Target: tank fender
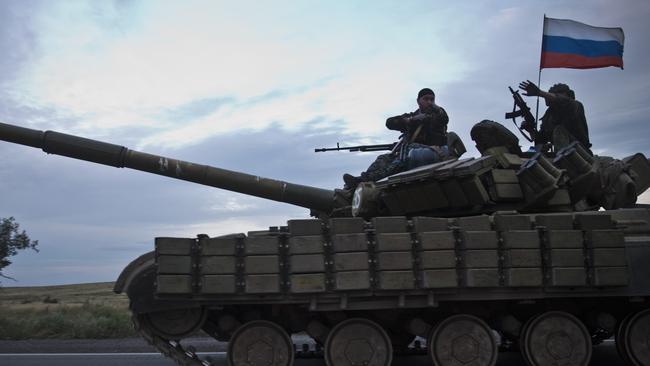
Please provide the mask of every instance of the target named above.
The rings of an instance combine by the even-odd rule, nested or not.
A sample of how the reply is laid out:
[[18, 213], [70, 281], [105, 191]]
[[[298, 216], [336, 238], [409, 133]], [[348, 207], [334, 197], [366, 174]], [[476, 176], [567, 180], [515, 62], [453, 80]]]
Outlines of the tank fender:
[[127, 293], [133, 279], [137, 277], [137, 275], [150, 268], [155, 264], [155, 254], [153, 250], [140, 256], [131, 262], [123, 269], [115, 283], [113, 291], [116, 293]]

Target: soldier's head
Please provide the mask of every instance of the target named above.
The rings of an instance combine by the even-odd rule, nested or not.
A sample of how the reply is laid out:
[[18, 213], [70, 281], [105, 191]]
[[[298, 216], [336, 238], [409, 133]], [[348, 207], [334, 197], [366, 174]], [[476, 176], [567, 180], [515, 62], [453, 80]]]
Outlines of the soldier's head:
[[570, 87], [566, 84], [561, 83], [557, 83], [552, 86], [548, 91], [550, 93], [563, 95], [572, 99], [575, 99], [575, 95], [574, 91], [570, 89]]
[[435, 104], [435, 95], [432, 90], [428, 88], [423, 88], [425, 89], [420, 90], [418, 94], [417, 101], [420, 112], [429, 113], [433, 111]]

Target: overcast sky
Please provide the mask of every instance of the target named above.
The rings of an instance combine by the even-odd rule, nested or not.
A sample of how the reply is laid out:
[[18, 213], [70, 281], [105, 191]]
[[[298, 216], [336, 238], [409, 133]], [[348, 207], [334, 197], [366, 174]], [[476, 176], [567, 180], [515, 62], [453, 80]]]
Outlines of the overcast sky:
[[[650, 31], [650, 4], [647, 0], [521, 1], [176, 1], [55, 1], [0, 0], [0, 121], [42, 130], [55, 130], [119, 144], [143, 151], [287, 181], [327, 188], [341, 187], [343, 172], [357, 174], [373, 160], [375, 153], [313, 153], [313, 148], [341, 144], [389, 143], [398, 137], [383, 126], [386, 117], [414, 110], [416, 94], [421, 87], [431, 87], [450, 117], [450, 129], [459, 133], [472, 156], [479, 156], [468, 134], [472, 125], [485, 118], [513, 125], [503, 115], [513, 107], [508, 88], [526, 79], [537, 81], [543, 16], [578, 20], [595, 26], [622, 27], [625, 33], [624, 71], [614, 67], [590, 70], [544, 69], [540, 85], [545, 89], [557, 82], [568, 83], [584, 103], [595, 153], [621, 158], [640, 151], [649, 157]], [[308, 218], [305, 209], [130, 170], [111, 168], [51, 155], [23, 146], [0, 142], [0, 217], [14, 216], [33, 238], [40, 240], [40, 253], [23, 252], [5, 272], [18, 280], [4, 285], [44, 285], [114, 280], [129, 261], [152, 249], [155, 236], [191, 237], [203, 232], [213, 236], [283, 225], [291, 218]], [[641, 199], [650, 203], [647, 192]]]

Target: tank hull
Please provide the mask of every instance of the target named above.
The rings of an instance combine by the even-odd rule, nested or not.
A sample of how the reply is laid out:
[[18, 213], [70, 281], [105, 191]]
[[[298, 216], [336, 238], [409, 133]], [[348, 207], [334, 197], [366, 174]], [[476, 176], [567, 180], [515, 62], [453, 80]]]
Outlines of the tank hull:
[[[242, 342], [237, 330], [246, 325], [266, 330], [266, 322], [277, 325], [288, 334], [306, 332], [325, 348], [323, 357], [331, 363], [338, 343], [349, 341], [342, 335], [346, 329], [363, 329], [367, 322], [384, 330], [394, 352], [414, 352], [405, 347], [417, 336], [429, 339], [431, 349], [446, 347], [444, 339], [470, 324], [480, 330], [482, 325], [498, 332], [506, 347], [521, 347], [529, 358], [549, 357], [526, 346], [553, 322], [566, 322], [567, 332], [577, 346], [572, 352], [586, 359], [590, 356], [591, 344], [632, 328], [625, 318], [644, 319], [650, 300], [650, 211], [647, 207], [583, 213], [526, 214], [504, 213], [457, 218], [405, 217], [382, 217], [366, 221], [360, 218], [337, 218], [328, 220], [292, 220], [277, 230], [236, 234], [213, 238], [157, 238], [155, 251], [147, 255], [144, 288], [126, 292], [141, 295], [148, 291], [147, 299], [131, 297], [135, 316], [147, 320], [147, 314], [201, 308], [207, 318], [199, 326], [219, 340], [230, 340], [236, 346]], [[623, 357], [636, 357], [648, 348], [629, 335], [628, 342], [638, 346], [621, 351]], [[161, 352], [171, 352], [164, 336], [142, 326], [157, 338]], [[192, 359], [179, 355], [181, 364], [191, 364]], [[489, 364], [498, 354], [483, 354]], [[376, 334], [374, 342], [380, 345], [382, 337]], [[646, 323], [638, 320], [631, 323], [638, 327]], [[483, 340], [483, 346], [490, 348], [490, 342]]]

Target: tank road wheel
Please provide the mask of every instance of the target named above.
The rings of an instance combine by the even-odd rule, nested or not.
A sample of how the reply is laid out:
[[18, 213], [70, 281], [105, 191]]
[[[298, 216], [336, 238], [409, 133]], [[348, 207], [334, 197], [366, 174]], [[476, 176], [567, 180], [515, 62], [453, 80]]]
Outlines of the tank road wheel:
[[330, 332], [325, 343], [325, 361], [328, 366], [391, 366], [392, 358], [393, 351], [391, 341], [385, 330], [375, 322], [361, 318], [351, 318], [336, 325]]
[[616, 339], [617, 349], [627, 363], [635, 366], [650, 365], [650, 309], [646, 309], [626, 318], [621, 324]]
[[497, 343], [490, 327], [482, 320], [474, 316], [463, 314], [447, 317], [433, 329], [427, 341], [428, 352], [435, 366], [492, 366], [496, 364], [498, 353]]
[[562, 365], [588, 366], [592, 353], [592, 344], [590, 335], [586, 327], [579, 319], [568, 313], [559, 311], [551, 311], [542, 314], [528, 321], [523, 329], [521, 341], [521, 347], [524, 358], [528, 364], [533, 366]]
[[630, 319], [636, 314], [630, 313], [622, 320], [617, 329], [615, 337], [615, 341], [617, 352], [627, 366], [632, 363], [626, 351], [625, 342], [625, 337], [623, 336], [625, 329], [627, 329]]
[[202, 327], [207, 315], [207, 311], [203, 308], [188, 308], [184, 309], [177, 309], [152, 312], [141, 315], [144, 322], [155, 334], [163, 338], [168, 339], [178, 340], [191, 334]]
[[294, 359], [294, 347], [291, 339], [287, 332], [278, 325], [272, 322], [263, 320], [255, 320], [244, 324], [234, 332], [228, 344], [227, 355], [229, 365], [234, 366], [289, 366], [293, 365]]

